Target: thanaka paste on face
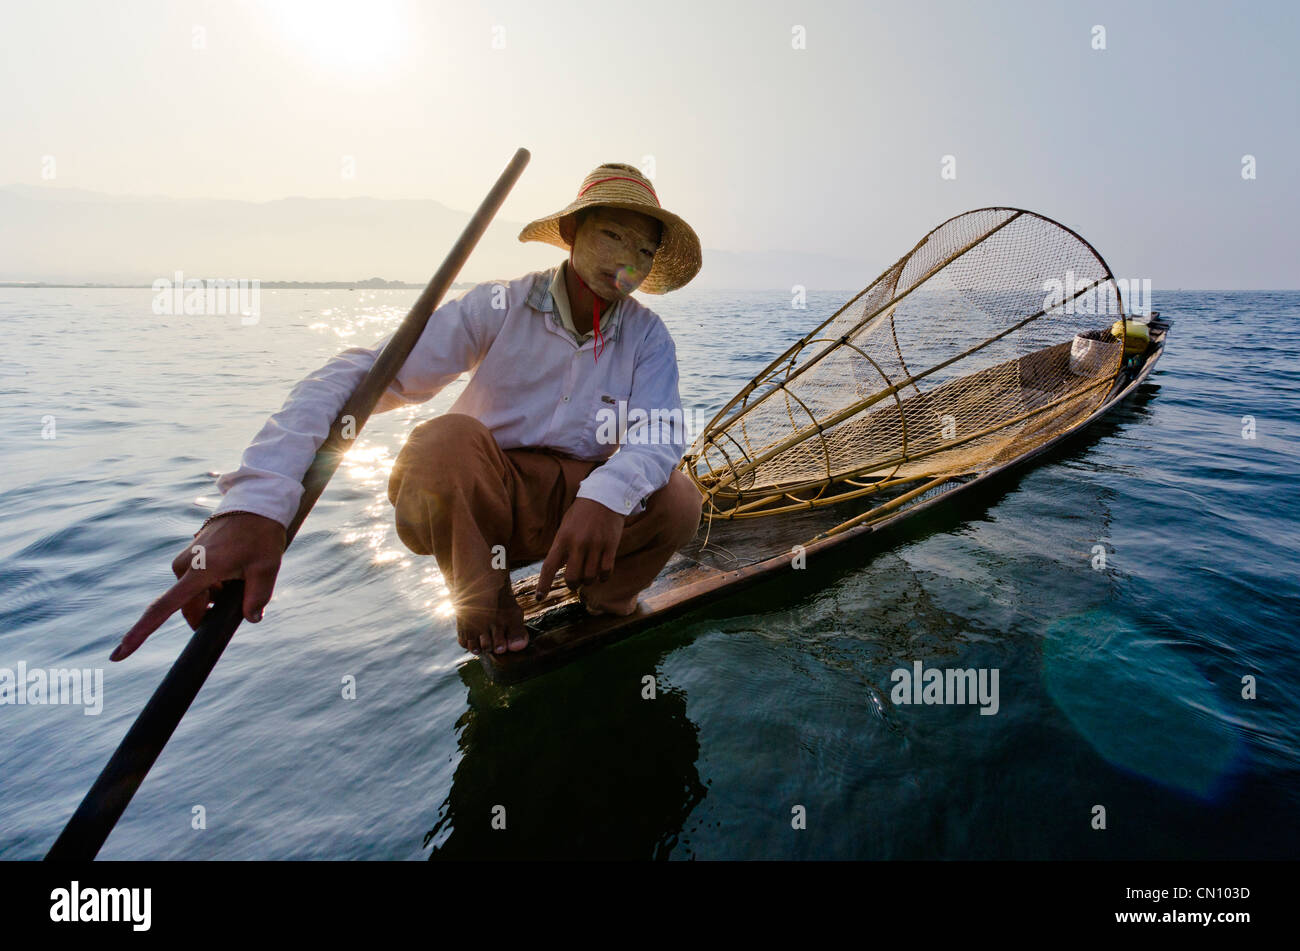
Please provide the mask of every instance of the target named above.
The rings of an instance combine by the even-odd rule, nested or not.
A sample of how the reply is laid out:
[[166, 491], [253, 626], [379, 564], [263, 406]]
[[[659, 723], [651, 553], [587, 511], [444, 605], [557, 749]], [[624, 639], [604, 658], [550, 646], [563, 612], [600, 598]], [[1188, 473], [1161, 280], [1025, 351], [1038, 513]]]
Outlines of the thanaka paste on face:
[[627, 296], [643, 283], [653, 263], [653, 253], [658, 246], [662, 223], [652, 217], [626, 209], [596, 207], [585, 217], [574, 236], [570, 237], [572, 226], [568, 221], [561, 229], [564, 237], [571, 242], [573, 266], [580, 278], [601, 298], [608, 301]]

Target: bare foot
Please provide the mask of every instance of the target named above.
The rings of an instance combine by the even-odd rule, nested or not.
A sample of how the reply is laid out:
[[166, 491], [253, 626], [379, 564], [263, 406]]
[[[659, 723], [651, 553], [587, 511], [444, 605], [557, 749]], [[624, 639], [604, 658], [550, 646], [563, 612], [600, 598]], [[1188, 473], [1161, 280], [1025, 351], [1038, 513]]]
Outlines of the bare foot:
[[495, 610], [475, 612], [478, 616], [464, 619], [458, 614], [457, 618], [458, 640], [462, 646], [476, 655], [483, 651], [490, 651], [497, 654], [520, 651], [528, 647], [529, 635], [523, 619], [523, 614], [514, 596], [510, 584], [502, 587]]
[[610, 614], [620, 616], [627, 616], [633, 614], [637, 609], [639, 599], [635, 596], [622, 601], [601, 602], [593, 598], [586, 587], [582, 587], [577, 591], [585, 609], [592, 615]]

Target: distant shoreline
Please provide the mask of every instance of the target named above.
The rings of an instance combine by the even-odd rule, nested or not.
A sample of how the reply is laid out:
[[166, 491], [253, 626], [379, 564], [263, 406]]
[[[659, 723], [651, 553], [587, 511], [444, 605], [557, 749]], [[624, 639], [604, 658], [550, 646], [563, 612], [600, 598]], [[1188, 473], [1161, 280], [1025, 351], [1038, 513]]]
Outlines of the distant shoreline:
[[[379, 281], [368, 280], [356, 282], [320, 282], [266, 281], [258, 283], [261, 289], [292, 289], [397, 290], [422, 289], [427, 285], [397, 281]], [[140, 289], [153, 290], [153, 284], [101, 283], [84, 283], [8, 282], [0, 281], [0, 289]], [[1300, 288], [1180, 288], [1168, 288], [1163, 292], [1184, 293], [1276, 293], [1293, 294], [1300, 293]], [[708, 291], [718, 293], [756, 291], [785, 293], [784, 289], [755, 287], [707, 287]], [[451, 285], [452, 290], [471, 289], [479, 282], [456, 282]], [[822, 293], [854, 294], [853, 288], [824, 288]]]
[[[257, 285], [263, 289], [345, 289], [349, 290], [360, 289], [370, 290], [381, 289], [423, 289], [425, 284], [369, 279], [363, 281], [343, 282], [262, 281]], [[79, 284], [36, 282], [0, 282], [0, 288], [59, 289], [153, 289], [153, 284], [101, 283], [83, 283]], [[452, 289], [467, 289], [476, 286], [473, 282], [458, 282], [451, 285]]]

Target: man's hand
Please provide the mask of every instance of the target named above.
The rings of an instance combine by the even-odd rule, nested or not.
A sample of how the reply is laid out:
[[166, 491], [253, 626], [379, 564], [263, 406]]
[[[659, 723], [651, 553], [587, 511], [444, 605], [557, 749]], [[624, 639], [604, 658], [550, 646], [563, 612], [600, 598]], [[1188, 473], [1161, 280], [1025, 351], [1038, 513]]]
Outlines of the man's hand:
[[606, 580], [611, 574], [622, 533], [625, 517], [599, 503], [587, 498], [577, 498], [564, 515], [551, 547], [542, 565], [535, 594], [537, 601], [548, 596], [555, 573], [562, 564], [565, 568], [565, 579], [574, 585]]
[[270, 599], [286, 543], [284, 527], [274, 520], [250, 513], [236, 513], [213, 521], [175, 557], [172, 568], [179, 581], [149, 607], [110, 656], [110, 660], [119, 661], [130, 655], [159, 627], [179, 609], [191, 627], [196, 628], [221, 587], [223, 581], [241, 579], [245, 582], [242, 608], [244, 617], [251, 622], [260, 622], [263, 608]]

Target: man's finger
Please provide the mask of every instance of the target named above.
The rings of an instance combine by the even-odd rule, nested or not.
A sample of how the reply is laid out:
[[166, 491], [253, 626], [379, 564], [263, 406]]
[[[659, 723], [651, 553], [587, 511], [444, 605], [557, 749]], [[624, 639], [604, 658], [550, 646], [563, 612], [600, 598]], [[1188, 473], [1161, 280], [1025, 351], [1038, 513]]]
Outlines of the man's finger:
[[208, 589], [185, 603], [181, 608], [182, 615], [192, 630], [197, 629], [214, 598], [214, 593], [213, 589]]
[[208, 587], [206, 591], [200, 593], [184, 604], [181, 609], [182, 614], [192, 630], [196, 630], [209, 608], [215, 601], [222, 591], [223, 584], [219, 582]]
[[584, 584], [594, 584], [598, 579], [602, 553], [595, 544], [590, 544], [586, 551], [583, 564]]
[[246, 620], [255, 623], [262, 619], [263, 610], [271, 598], [279, 566], [278, 562], [273, 564], [259, 563], [245, 572], [245, 583], [243, 603], [243, 613]]
[[131, 629], [127, 631], [119, 645], [110, 656], [110, 661], [120, 661], [135, 651], [144, 641], [189, 600], [209, 586], [204, 573], [192, 571], [187, 574], [151, 605]]
[[605, 551], [600, 560], [598, 580], [602, 582], [608, 580], [611, 575], [615, 561], [616, 548], [612, 546]]
[[549, 593], [555, 573], [561, 565], [565, 564], [566, 552], [566, 547], [558, 537], [553, 543], [543, 563], [538, 579], [534, 597], [539, 601], [545, 598]]
[[578, 584], [586, 584], [592, 580], [588, 575], [588, 566], [590, 558], [590, 545], [584, 540], [580, 540], [572, 546], [566, 567], [566, 577]]

